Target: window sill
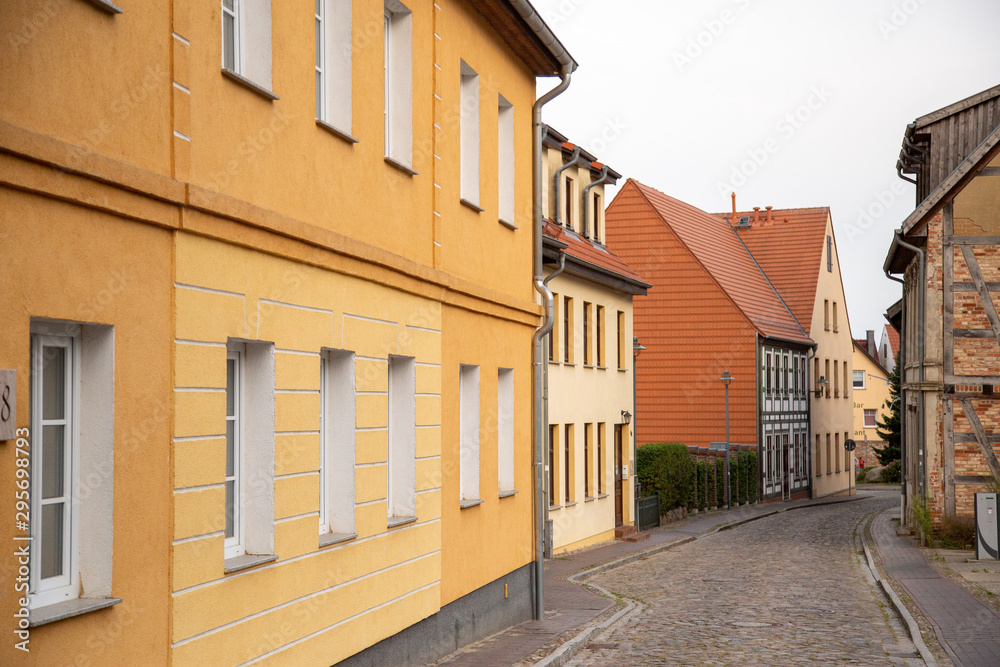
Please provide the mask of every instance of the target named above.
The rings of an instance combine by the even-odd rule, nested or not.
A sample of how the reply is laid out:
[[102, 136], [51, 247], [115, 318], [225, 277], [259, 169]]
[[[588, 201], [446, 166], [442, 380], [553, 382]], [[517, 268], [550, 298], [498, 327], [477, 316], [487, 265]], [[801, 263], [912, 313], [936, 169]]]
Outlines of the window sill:
[[610, 494], [606, 494], [602, 493], [597, 496], [597, 499], [601, 499], [608, 498]]
[[577, 503], [576, 501], [571, 501], [573, 502], [566, 502], [564, 505], [564, 507], [572, 507], [578, 504]]
[[389, 517], [388, 522], [388, 528], [394, 528], [403, 525], [417, 522], [417, 517]]
[[627, 373], [628, 371], [628, 369], [622, 368], [617, 368], [618, 372], [623, 373]]
[[585, 497], [585, 503], [593, 501], [597, 498], [593, 497]]
[[228, 574], [248, 569], [263, 564], [275, 561], [277, 560], [277, 556], [273, 554], [249, 554], [224, 560], [224, 566], [225, 574]]
[[461, 500], [460, 505], [461, 509], [466, 509], [477, 506], [484, 503], [484, 500], [480, 499], [470, 499], [468, 500]]
[[123, 9], [117, 6], [108, 0], [85, 0], [90, 4], [110, 14], [123, 14]]
[[518, 494], [518, 490], [507, 490], [499, 492], [499, 497], [500, 499], [512, 497]]
[[317, 126], [329, 133], [351, 144], [359, 143], [359, 140], [348, 133], [340, 130], [334, 126], [321, 119], [316, 119]]
[[464, 198], [460, 198], [460, 203], [466, 207], [471, 209], [477, 212], [477, 213], [481, 213], [485, 211], [482, 207]]
[[568, 366], [574, 367], [577, 365], [573, 362], [565, 361], [564, 360], [563, 365]]
[[549, 364], [552, 365], [557, 365], [555, 366], [561, 365], [562, 362], [561, 362], [554, 360], [549, 360]]
[[559, 510], [563, 507], [561, 506], [552, 506], [550, 505], [548, 509], [549, 509], [550, 512], [553, 511]]
[[584, 368], [593, 369], [597, 367], [593, 365], [585, 363], [584, 366]]
[[29, 610], [29, 627], [36, 627], [116, 605], [124, 601], [120, 598], [80, 598], [66, 601]]
[[596, 368], [599, 370], [607, 370], [607, 367], [599, 364]]
[[391, 157], [387, 156], [384, 159], [386, 163], [398, 170], [410, 176], [415, 176], [419, 174], [410, 167], [402, 163]]
[[834, 474], [833, 473], [832, 471], [829, 471], [825, 474], [830, 475]]
[[519, 228], [514, 223], [506, 221], [502, 218], [499, 218], [499, 223], [504, 226], [512, 230], [518, 230]]
[[319, 536], [319, 547], [322, 548], [353, 540], [357, 538], [357, 533], [352, 533], [348, 534], [342, 533], [327, 533]]
[[223, 68], [221, 71], [224, 76], [234, 82], [245, 87], [256, 94], [270, 101], [276, 101], [280, 99], [279, 97], [269, 90], [235, 72]]

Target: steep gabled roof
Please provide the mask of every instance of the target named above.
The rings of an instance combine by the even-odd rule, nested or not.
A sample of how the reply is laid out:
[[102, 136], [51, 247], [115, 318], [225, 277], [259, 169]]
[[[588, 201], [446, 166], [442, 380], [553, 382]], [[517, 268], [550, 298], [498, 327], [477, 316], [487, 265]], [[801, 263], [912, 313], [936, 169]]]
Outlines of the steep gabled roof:
[[[791, 209], [774, 209], [770, 211], [770, 223], [766, 211], [759, 211], [757, 222], [746, 228], [737, 227], [737, 232], [795, 317], [805, 330], [810, 333], [816, 296], [819, 272], [822, 262], [826, 232], [830, 211], [828, 207]], [[753, 217], [755, 212], [736, 213], [734, 224], [743, 216]], [[732, 214], [715, 214], [720, 217], [730, 217]]]
[[[592, 242], [547, 220], [543, 228], [544, 241], [548, 244], [550, 240], [558, 242], [554, 246], [567, 254], [567, 265], [566, 272], [590, 279], [594, 279], [612, 288], [632, 294], [645, 294], [650, 286], [620, 258], [604, 246]], [[576, 265], [577, 271], [574, 271], [572, 265]]]
[[626, 183], [637, 188], [663, 222], [673, 231], [688, 250], [729, 297], [750, 323], [764, 336], [809, 345], [813, 344], [806, 331], [799, 323], [732, 227], [724, 220], [631, 179]]
[[900, 345], [900, 337], [899, 333], [893, 325], [887, 324], [885, 326], [885, 330], [888, 337], [891, 348], [892, 354], [895, 355], [899, 353]]
[[884, 366], [867, 348], [867, 341], [863, 340], [853, 339], [855, 349], [861, 353], [879, 368], [887, 374], [890, 373]]

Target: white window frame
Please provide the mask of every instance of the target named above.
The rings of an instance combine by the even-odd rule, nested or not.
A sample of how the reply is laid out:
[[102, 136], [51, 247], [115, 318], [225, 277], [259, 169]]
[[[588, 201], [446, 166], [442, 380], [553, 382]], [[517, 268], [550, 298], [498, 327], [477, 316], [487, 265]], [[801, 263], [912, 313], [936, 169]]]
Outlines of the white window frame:
[[[863, 408], [863, 419], [862, 423], [864, 428], [877, 428], [878, 413], [877, 409], [867, 409]], [[871, 426], [866, 423], [866, 417], [865, 413], [870, 411], [874, 413], [874, 422]]]
[[[245, 345], [238, 345], [236, 350], [232, 345], [227, 352], [227, 376], [229, 360], [234, 362], [234, 377], [233, 392], [234, 416], [226, 415], [227, 427], [230, 421], [234, 422], [233, 469], [233, 535], [224, 538], [225, 560], [245, 555], [246, 551], [244, 539], [245, 535], [245, 519], [243, 509], [245, 470], [244, 444], [245, 438], [245, 426], [244, 422], [245, 408], [244, 398], [245, 390]], [[226, 483], [230, 482], [227, 475]], [[230, 509], [226, 507], [227, 514]]]
[[460, 477], [460, 500], [465, 501], [480, 501], [480, 366], [461, 364], [460, 369], [460, 457], [459, 461]]
[[[866, 373], [862, 370], [852, 370], [852, 388], [855, 389], [862, 389], [862, 390], [866, 388]], [[858, 374], [862, 375], [861, 376], [861, 383], [859, 387], [857, 379]]]
[[412, 141], [413, 137], [412, 120], [413, 111], [412, 12], [398, 0], [384, 0], [384, 105], [385, 157], [408, 169], [412, 169]]
[[355, 529], [356, 406], [355, 379], [355, 353], [341, 350], [324, 350], [321, 357], [321, 441], [319, 535], [343, 536], [354, 535]]
[[515, 226], [516, 220], [516, 171], [515, 122], [513, 105], [501, 95], [498, 95], [498, 219], [509, 226]]
[[[78, 336], [40, 333], [32, 336], [32, 349], [33, 379], [31, 388], [32, 404], [31, 419], [31, 451], [32, 465], [30, 502], [32, 539], [30, 585], [32, 607], [42, 607], [79, 597], [79, 501], [78, 474], [80, 462], [80, 342]], [[46, 504], [42, 498], [42, 483], [44, 451], [43, 434], [45, 425], [64, 425], [63, 494], [64, 511], [63, 522], [62, 574], [42, 580], [40, 574], [43, 549], [42, 522], [42, 507]], [[65, 410], [63, 419], [51, 420], [43, 418], [42, 352], [44, 347], [58, 347], [65, 350], [64, 402]]]
[[515, 405], [514, 370], [510, 368], [498, 368], [498, 488], [501, 493], [515, 491], [515, 445], [514, 422]]
[[460, 69], [460, 196], [466, 202], [478, 207], [480, 200], [480, 126], [479, 75], [466, 61], [460, 60]]
[[352, 130], [352, 13], [350, 0], [317, 0], [320, 11], [316, 15], [316, 94], [317, 108], [316, 119], [349, 136]]
[[[225, 5], [226, 0], [221, 0], [221, 11], [220, 22], [222, 69], [248, 81], [268, 92], [272, 89], [272, 57], [271, 0], [233, 0], [233, 10], [228, 10]], [[233, 55], [233, 67], [228, 67], [226, 61], [227, 47], [224, 28], [226, 16], [231, 16], [234, 22]]]
[[387, 512], [391, 525], [394, 520], [408, 520], [415, 517], [416, 407], [415, 358], [390, 355], [388, 366], [388, 438], [389, 442], [387, 464]]
[[[221, 0], [221, 20], [220, 24], [222, 44], [222, 68], [240, 75], [243, 71], [241, 41], [242, 37], [241, 14], [240, 8], [241, 0], [232, 0], [232, 9], [226, 8], [226, 0]], [[233, 22], [232, 67], [227, 65], [227, 46], [225, 31], [226, 18], [230, 16]]]

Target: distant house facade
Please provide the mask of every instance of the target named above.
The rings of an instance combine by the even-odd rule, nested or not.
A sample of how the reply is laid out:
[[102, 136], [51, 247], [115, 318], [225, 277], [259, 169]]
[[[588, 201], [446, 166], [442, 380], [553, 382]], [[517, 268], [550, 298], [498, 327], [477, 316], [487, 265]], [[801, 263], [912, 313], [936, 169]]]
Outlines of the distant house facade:
[[900, 336], [898, 331], [892, 324], [886, 324], [883, 327], [879, 344], [876, 353], [874, 354], [881, 365], [891, 373], [895, 367], [896, 363], [896, 355], [898, 354], [900, 346]]
[[636, 437], [639, 444], [673, 440], [700, 447], [726, 440], [725, 386], [718, 379], [728, 370], [734, 379], [729, 387], [730, 443], [756, 446], [759, 452], [761, 493], [766, 500], [806, 496], [813, 492], [814, 481], [811, 476], [809, 363], [816, 346], [730, 223], [629, 178], [607, 211], [607, 240], [609, 247], [651, 285], [648, 295], [635, 297], [635, 333], [644, 348], [637, 374]]
[[[831, 213], [828, 207], [759, 210], [736, 212], [734, 199], [734, 211], [727, 215], [738, 235], [792, 314], [817, 346], [811, 356], [808, 389], [813, 398], [810, 411], [813, 495], [819, 497], [847, 491], [850, 487], [852, 462], [845, 445], [853, 429], [852, 390], [852, 337]], [[763, 439], [766, 451], [768, 433], [764, 430]]]
[[857, 442], [856, 458], [864, 461], [867, 467], [879, 465], [875, 453], [887, 444], [877, 435], [877, 423], [888, 415], [887, 402], [889, 398], [889, 373], [874, 355], [869, 353], [869, 345], [874, 348], [874, 331], [869, 331], [869, 339], [864, 341], [855, 340], [852, 367], [852, 378], [854, 425], [852, 438]]
[[901, 334], [903, 465], [905, 506], [908, 510], [917, 499], [926, 502], [936, 527], [951, 517], [972, 517], [974, 510], [974, 492], [987, 490], [994, 480], [1000, 479], [996, 431], [1000, 416], [1000, 407], [995, 390], [1000, 383], [1000, 322], [995, 303], [1000, 281], [1000, 209], [996, 205], [1000, 192], [1000, 90], [1000, 85], [915, 120], [906, 129], [897, 168], [901, 177], [916, 184], [917, 206], [895, 235], [884, 265], [887, 275], [897, 274], [903, 285], [902, 307], [889, 312]]
[[633, 464], [629, 421], [633, 412], [632, 321], [632, 296], [646, 294], [648, 285], [604, 244], [604, 184], [615, 184], [620, 175], [549, 127], [545, 128], [543, 171], [548, 188], [543, 202], [547, 220], [542, 234], [546, 276], [555, 299], [555, 326], [548, 340], [548, 431], [549, 553], [558, 554], [614, 539], [616, 529], [633, 523], [634, 501], [630, 470]]

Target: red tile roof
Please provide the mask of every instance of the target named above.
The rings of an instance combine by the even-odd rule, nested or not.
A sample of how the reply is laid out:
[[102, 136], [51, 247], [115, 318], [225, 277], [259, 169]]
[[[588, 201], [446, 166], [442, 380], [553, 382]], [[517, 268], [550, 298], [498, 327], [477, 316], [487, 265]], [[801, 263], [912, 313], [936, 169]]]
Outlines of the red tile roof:
[[[818, 275], [822, 264], [827, 225], [830, 215], [829, 207], [791, 209], [774, 209], [770, 212], [771, 222], [767, 222], [767, 211], [757, 211], [757, 222], [751, 222], [750, 228], [739, 228], [738, 233], [798, 321], [807, 332], [811, 332], [811, 327], [818, 283]], [[743, 216], [749, 216], [753, 220], [755, 212], [737, 212], [736, 222]], [[732, 217], [731, 213], [714, 215], [720, 217]]]
[[560, 241], [568, 246], [564, 252], [581, 261], [613, 273], [629, 281], [649, 286], [640, 276], [621, 259], [607, 248], [580, 237], [574, 233], [567, 233], [566, 229], [553, 223], [552, 221], [546, 220], [542, 233], [547, 237]]
[[[731, 226], [719, 216], [715, 216], [630, 179], [625, 186], [634, 185], [654, 209], [664, 224], [670, 227], [689, 251], [720, 286], [752, 325], [764, 336], [808, 344], [812, 343], [805, 327], [800, 325], [789, 308], [772, 286]], [[812, 309], [810, 304], [809, 315], [811, 320]]]
[[899, 353], [900, 339], [899, 333], [891, 324], [886, 324], [885, 327], [888, 336], [892, 354], [895, 355]]

